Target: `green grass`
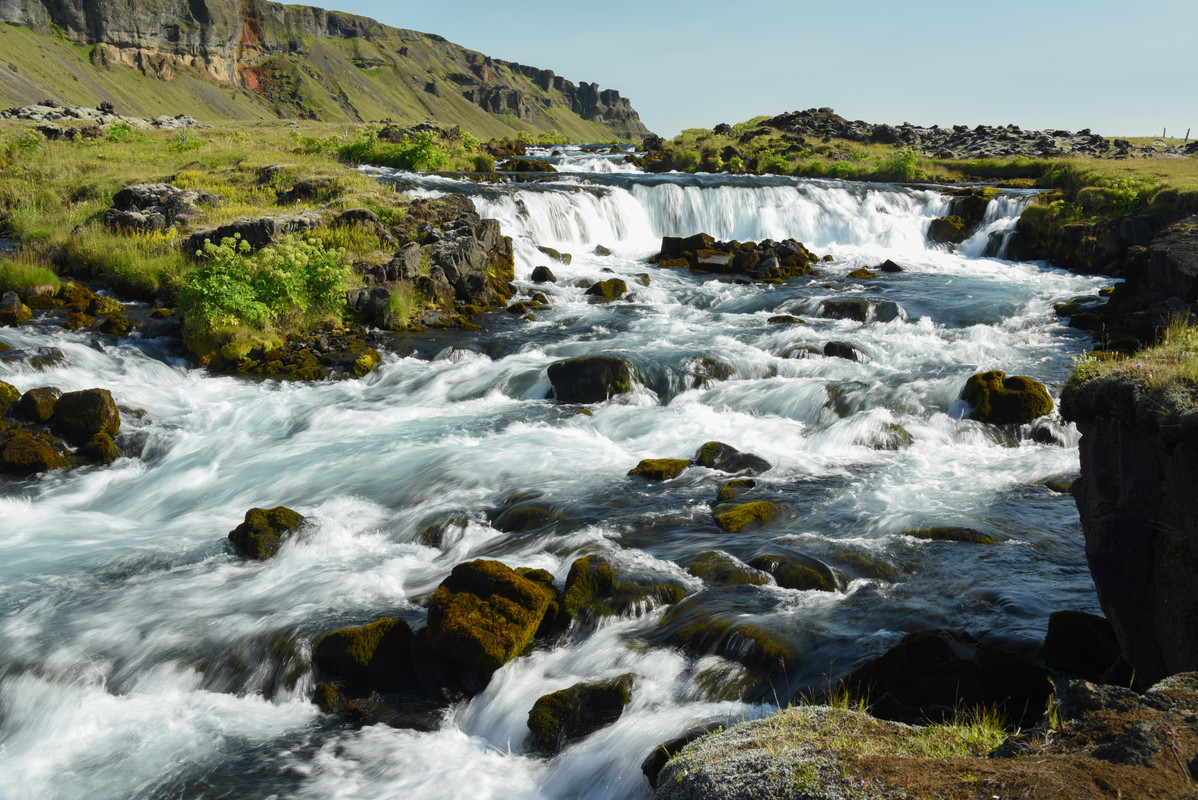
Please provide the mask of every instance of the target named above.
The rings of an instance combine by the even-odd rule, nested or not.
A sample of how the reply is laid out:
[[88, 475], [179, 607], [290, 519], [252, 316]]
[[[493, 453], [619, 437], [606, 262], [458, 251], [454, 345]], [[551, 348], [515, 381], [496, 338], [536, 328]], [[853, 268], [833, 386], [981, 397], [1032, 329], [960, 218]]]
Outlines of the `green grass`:
[[55, 290], [60, 284], [59, 278], [47, 265], [43, 260], [23, 253], [19, 253], [12, 258], [0, 261], [0, 293], [15, 291], [22, 294], [42, 290]]
[[1142, 349], [1127, 357], [1102, 353], [1087, 354], [1075, 359], [1075, 364], [1067, 382], [1071, 388], [1084, 390], [1088, 386], [1093, 386], [1110, 379], [1132, 379], [1151, 389], [1177, 396], [1194, 397], [1198, 392], [1198, 328], [1193, 325], [1193, 321], [1187, 317], [1177, 319], [1168, 327], [1158, 345]]

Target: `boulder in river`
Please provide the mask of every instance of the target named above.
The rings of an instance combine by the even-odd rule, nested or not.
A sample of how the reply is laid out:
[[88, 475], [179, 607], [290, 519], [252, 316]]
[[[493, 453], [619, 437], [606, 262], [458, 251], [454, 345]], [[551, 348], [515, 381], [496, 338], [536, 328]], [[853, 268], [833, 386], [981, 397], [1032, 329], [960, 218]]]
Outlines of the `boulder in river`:
[[20, 434], [7, 439], [0, 448], [0, 471], [19, 476], [27, 476], [69, 466], [68, 460], [44, 439], [30, 435]]
[[994, 370], [970, 376], [960, 395], [973, 408], [969, 418], [982, 422], [1001, 425], [1006, 424], [1020, 425], [1029, 423], [1053, 410], [1053, 402], [1043, 383], [1024, 376], [1007, 376], [1003, 371]]
[[622, 359], [610, 356], [589, 356], [558, 361], [549, 365], [548, 374], [556, 399], [561, 402], [572, 403], [592, 403], [605, 401], [611, 396], [630, 392], [632, 388], [632, 371], [628, 363]]
[[0, 296], [0, 326], [16, 326], [28, 321], [32, 316], [32, 310], [23, 303], [18, 295], [14, 292], [7, 292]]
[[499, 561], [478, 559], [457, 565], [437, 589], [429, 603], [428, 629], [431, 646], [443, 656], [485, 677], [522, 652], [532, 640], [556, 596], [552, 588], [524, 577]]
[[663, 481], [675, 478], [691, 465], [691, 461], [687, 459], [677, 459], [664, 458], [660, 459], [644, 459], [629, 471], [629, 476], [637, 476], [652, 481]]
[[120, 416], [113, 395], [106, 389], [93, 388], [62, 394], [55, 405], [51, 422], [54, 428], [72, 441], [86, 442], [97, 434], [103, 433], [111, 436], [116, 434], [120, 427]]
[[678, 584], [664, 581], [650, 581], [622, 578], [606, 558], [597, 554], [578, 558], [572, 563], [561, 598], [561, 609], [569, 618], [585, 621], [647, 609], [676, 602], [685, 595], [686, 590]]
[[755, 501], [716, 511], [713, 516], [716, 523], [720, 528], [728, 532], [735, 533], [747, 528], [762, 526], [778, 514], [774, 503], [767, 501]]
[[687, 572], [707, 583], [732, 583], [754, 585], [765, 585], [770, 583], [769, 574], [744, 563], [721, 551], [707, 551], [696, 556], [685, 565]]
[[7, 416], [14, 405], [21, 396], [21, 392], [12, 385], [4, 381], [0, 381], [0, 416]]
[[986, 544], [993, 544], [998, 542], [998, 538], [968, 527], [952, 526], [932, 526], [923, 528], [902, 530], [902, 535], [924, 540], [937, 541], [947, 541], [963, 543]]
[[548, 266], [536, 266], [531, 273], [531, 280], [535, 283], [557, 283], [557, 278]]
[[742, 452], [731, 446], [721, 442], [711, 441], [702, 445], [695, 454], [694, 461], [696, 465], [727, 473], [756, 476], [771, 469], [772, 465], [766, 460], [756, 455]]
[[633, 675], [623, 675], [609, 681], [596, 683], [580, 683], [559, 691], [540, 697], [529, 712], [527, 724], [537, 745], [546, 752], [554, 754], [571, 742], [581, 739], [618, 720], [630, 699], [633, 682]]
[[241, 555], [258, 560], [263, 560], [276, 554], [283, 542], [299, 531], [306, 518], [289, 508], [278, 506], [270, 509], [253, 508], [246, 512], [244, 521], [228, 534], [228, 538], [234, 549]]
[[585, 294], [590, 297], [596, 298], [604, 302], [609, 302], [623, 296], [627, 291], [627, 284], [622, 280], [618, 278], [613, 278], [597, 282], [587, 289]]
[[412, 654], [413, 631], [402, 619], [387, 617], [367, 625], [336, 630], [318, 637], [313, 644], [313, 662], [324, 676], [340, 682], [350, 689], [386, 691], [410, 686], [413, 679]]
[[54, 387], [36, 387], [28, 390], [22, 394], [13, 409], [15, 416], [36, 424], [48, 423], [54, 413], [56, 404], [62, 395], [61, 391]]
[[771, 553], [755, 557], [748, 562], [751, 566], [772, 575], [779, 586], [789, 589], [803, 591], [810, 590], [835, 591], [838, 586], [837, 576], [830, 567], [817, 559], [808, 556]]

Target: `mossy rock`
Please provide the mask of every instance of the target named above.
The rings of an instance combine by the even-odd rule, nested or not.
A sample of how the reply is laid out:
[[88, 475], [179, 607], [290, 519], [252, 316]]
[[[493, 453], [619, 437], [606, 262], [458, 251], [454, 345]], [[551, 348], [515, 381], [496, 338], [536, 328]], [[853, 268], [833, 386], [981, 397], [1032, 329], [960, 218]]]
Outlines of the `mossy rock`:
[[557, 278], [548, 266], [536, 266], [531, 273], [531, 280], [535, 283], [557, 283]]
[[968, 230], [966, 220], [956, 214], [945, 218], [935, 219], [930, 223], [927, 233], [927, 240], [934, 244], [959, 244], [967, 238]]
[[15, 416], [39, 424], [48, 422], [54, 414], [55, 407], [62, 394], [59, 389], [52, 387], [37, 387], [28, 390], [20, 396], [13, 409]]
[[984, 423], [1023, 425], [1053, 411], [1053, 402], [1044, 385], [1038, 381], [1024, 376], [1007, 376], [1003, 371], [994, 370], [970, 376], [960, 396], [972, 406], [970, 418]]
[[403, 620], [391, 616], [364, 626], [340, 629], [318, 637], [313, 644], [313, 663], [323, 675], [357, 689], [386, 691], [405, 687], [413, 681], [412, 652], [413, 632]]
[[759, 456], [742, 452], [731, 446], [721, 442], [711, 441], [700, 446], [693, 460], [696, 465], [723, 472], [734, 474], [758, 475], [771, 469], [773, 465]]
[[534, 501], [519, 502], [504, 509], [495, 516], [491, 523], [495, 529], [509, 533], [521, 533], [537, 529], [563, 518], [562, 514], [556, 509], [550, 505]]
[[355, 360], [351, 370], [354, 377], [361, 378], [375, 369], [381, 362], [381, 356], [379, 352], [372, 348], [368, 348], [361, 353]]
[[612, 356], [589, 356], [558, 361], [549, 365], [548, 373], [557, 401], [569, 403], [587, 403], [602, 402], [614, 395], [632, 392], [632, 369], [626, 361]]
[[994, 544], [998, 542], [997, 538], [968, 527], [950, 526], [933, 526], [924, 528], [903, 530], [900, 534], [923, 540], [942, 541], [982, 544]]
[[777, 325], [807, 325], [808, 323], [801, 318], [791, 315], [776, 315], [768, 318], [766, 323]]
[[0, 381], [0, 416], [8, 416], [14, 405], [21, 396], [21, 392], [14, 386], [4, 381]]
[[108, 390], [97, 388], [65, 393], [57, 400], [51, 422], [54, 428], [73, 441], [86, 442], [99, 433], [105, 433], [113, 437], [120, 429], [120, 415], [112, 395]]
[[866, 579], [892, 581], [896, 580], [896, 572], [893, 567], [875, 558], [854, 551], [845, 551], [828, 557], [852, 576]]
[[573, 259], [570, 253], [563, 253], [553, 248], [545, 246], [536, 246], [541, 253], [558, 262], [564, 264], [569, 265]]
[[0, 352], [6, 352], [12, 350], [11, 346], [1, 341], [0, 342]]
[[774, 503], [767, 501], [757, 501], [736, 506], [714, 515], [715, 522], [722, 529], [732, 534], [748, 528], [762, 526], [777, 515], [777, 510]]
[[744, 478], [726, 481], [721, 487], [717, 495], [717, 502], [727, 502], [738, 498], [757, 486], [757, 481], [750, 479]]
[[878, 271], [888, 273], [896, 273], [905, 272], [904, 268], [893, 261], [888, 259], [876, 268]]
[[129, 331], [133, 329], [133, 323], [128, 317], [120, 313], [113, 313], [106, 316], [102, 322], [98, 326], [100, 331], [106, 334], [119, 337], [126, 335]]
[[324, 714], [336, 714], [345, 712], [348, 708], [349, 703], [343, 691], [338, 687], [330, 683], [320, 682], [315, 686], [313, 701]]
[[644, 459], [629, 471], [628, 476], [638, 476], [653, 481], [663, 481], [675, 478], [691, 465], [691, 461], [686, 459], [677, 459], [664, 458], [660, 459]]
[[846, 277], [852, 279], [874, 279], [878, 277], [878, 274], [871, 271], [865, 268], [859, 268], [848, 273]]
[[111, 435], [101, 432], [91, 437], [81, 450], [81, 454], [87, 458], [98, 463], [107, 465], [113, 463], [119, 456], [119, 452]]
[[605, 302], [609, 302], [619, 298], [627, 292], [627, 286], [626, 282], [618, 278], [612, 278], [607, 280], [599, 281], [589, 287], [585, 293], [588, 296], [600, 299]]
[[579, 740], [618, 720], [630, 699], [634, 676], [626, 674], [607, 682], [597, 683], [580, 683], [565, 689], [540, 697], [529, 712], [527, 725], [538, 747], [544, 751], [553, 754], [558, 752], [569, 743]]
[[514, 302], [506, 308], [506, 313], [511, 314], [529, 314], [529, 306], [523, 302]]
[[817, 559], [806, 556], [792, 556], [780, 554], [766, 554], [754, 558], [748, 563], [755, 568], [772, 575], [779, 586], [794, 590], [836, 591], [838, 587], [837, 577], [830, 567]]
[[55, 450], [48, 442], [30, 435], [17, 435], [7, 440], [0, 451], [0, 472], [21, 476], [27, 476], [66, 467], [70, 464], [66, 458]]
[[633, 580], [621, 581], [612, 565], [600, 555], [592, 555], [577, 558], [571, 566], [561, 598], [562, 611], [571, 619], [584, 620], [617, 615], [676, 602], [686, 594], [685, 589], [679, 585], [665, 582], [650, 583]]
[[15, 293], [9, 292], [0, 296], [0, 326], [14, 326], [22, 324], [32, 317], [32, 310], [23, 303]]
[[820, 302], [820, 314], [824, 317], [849, 319], [860, 322], [864, 322], [868, 320], [871, 308], [870, 300], [863, 299], [851, 299], [833, 300], [829, 299]]
[[1043, 480], [1039, 483], [1054, 492], [1060, 494], [1070, 494], [1076, 477], [1064, 475], [1056, 475]]
[[469, 519], [461, 515], [452, 515], [446, 518], [437, 519], [424, 525], [417, 534], [416, 541], [430, 547], [439, 548], [443, 546], [450, 533], [454, 531], [463, 531], [469, 523]]
[[462, 666], [487, 676], [522, 652], [534, 638], [556, 594], [550, 588], [521, 576], [501, 562], [480, 559], [458, 565], [438, 588], [429, 602], [428, 627], [430, 642], [436, 651]]
[[555, 173], [559, 171], [551, 163], [525, 158], [512, 158], [497, 168], [500, 171], [511, 172], [524, 172]]
[[657, 266], [664, 268], [686, 268], [690, 266], [690, 262], [684, 258], [668, 258], [666, 259], [662, 259], [656, 262]]
[[727, 554], [720, 551], [708, 551], [698, 555], [684, 566], [687, 572], [707, 583], [723, 584], [728, 583], [751, 585], [766, 585], [770, 582], [768, 573], [744, 564]]
[[608, 248], [600, 244], [595, 247], [593, 251], [594, 255], [603, 257], [612, 255], [612, 251]]
[[735, 371], [733, 366], [721, 360], [707, 356], [693, 356], [687, 364], [686, 371], [690, 378], [690, 387], [696, 389], [706, 388], [714, 383], [727, 380], [733, 376]]
[[70, 311], [66, 316], [66, 328], [73, 330], [87, 328], [94, 324], [95, 319], [83, 312]]
[[[789, 664], [792, 668], [802, 660], [802, 650], [795, 635], [798, 631], [783, 627], [773, 630], [745, 621], [745, 616], [734, 609], [741, 595], [761, 591], [753, 587], [732, 584], [692, 596], [666, 610], [655, 637], [696, 655], [718, 655], [743, 665], [753, 672], [756, 684], [765, 678], [785, 675]], [[710, 605], [711, 598], [721, 596], [725, 599], [718, 605]]]
[[889, 423], [884, 426], [877, 436], [872, 438], [869, 444], [874, 450], [889, 451], [898, 451], [908, 449], [914, 442], [914, 437], [902, 426], [896, 423]]
[[286, 507], [279, 506], [271, 509], [253, 508], [247, 511], [243, 522], [228, 534], [228, 538], [236, 552], [249, 558], [263, 560], [276, 554], [284, 541], [294, 535], [306, 520], [302, 515]]

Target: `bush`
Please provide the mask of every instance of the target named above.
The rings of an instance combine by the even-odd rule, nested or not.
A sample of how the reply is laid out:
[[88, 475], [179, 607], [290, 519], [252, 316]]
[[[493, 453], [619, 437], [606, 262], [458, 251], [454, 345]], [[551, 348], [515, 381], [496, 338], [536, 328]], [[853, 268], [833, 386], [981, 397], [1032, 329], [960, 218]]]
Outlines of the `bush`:
[[248, 332], [270, 335], [277, 331], [304, 330], [341, 313], [345, 303], [345, 291], [351, 275], [351, 265], [343, 250], [326, 249], [317, 239], [290, 235], [256, 253], [251, 253], [249, 244], [238, 238], [225, 238], [219, 246], [207, 241], [200, 255], [205, 263], [188, 274], [180, 296], [179, 310], [188, 347], [201, 356]]
[[485, 153], [478, 153], [473, 158], [473, 167], [475, 172], [491, 172], [495, 171], [495, 160], [492, 155]]
[[432, 131], [423, 131], [412, 137], [405, 135], [399, 143], [388, 143], [379, 141], [377, 131], [369, 128], [363, 138], [337, 148], [338, 156], [351, 163], [367, 163], [399, 169], [420, 171], [441, 169], [449, 162], [450, 156], [449, 150]]
[[905, 148], [898, 151], [891, 157], [882, 163], [874, 173], [874, 177], [879, 179], [909, 182], [923, 181], [928, 179], [928, 175], [920, 164], [920, 154], [911, 148]]
[[118, 143], [126, 143], [143, 141], [147, 138], [145, 133], [123, 120], [108, 125], [106, 136], [108, 141]]

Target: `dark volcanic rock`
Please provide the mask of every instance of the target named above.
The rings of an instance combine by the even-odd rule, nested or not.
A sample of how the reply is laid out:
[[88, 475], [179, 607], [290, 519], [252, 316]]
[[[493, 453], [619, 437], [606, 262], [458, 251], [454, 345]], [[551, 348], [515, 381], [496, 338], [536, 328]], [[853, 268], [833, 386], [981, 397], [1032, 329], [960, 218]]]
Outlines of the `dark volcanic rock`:
[[591, 356], [558, 361], [548, 365], [548, 376], [553, 386], [554, 395], [558, 401], [569, 403], [592, 403], [605, 401], [612, 395], [630, 392], [632, 387], [632, 371], [628, 363], [619, 358], [608, 356]]
[[235, 550], [242, 555], [254, 559], [261, 560], [274, 556], [284, 541], [294, 535], [303, 525], [305, 517], [288, 508], [279, 506], [271, 509], [254, 508], [247, 511], [244, 521], [229, 534], [228, 538]]
[[630, 698], [633, 679], [631, 675], [624, 675], [604, 683], [583, 683], [540, 697], [529, 712], [528, 726], [537, 745], [546, 752], [555, 753], [571, 742], [581, 739], [619, 719]]

